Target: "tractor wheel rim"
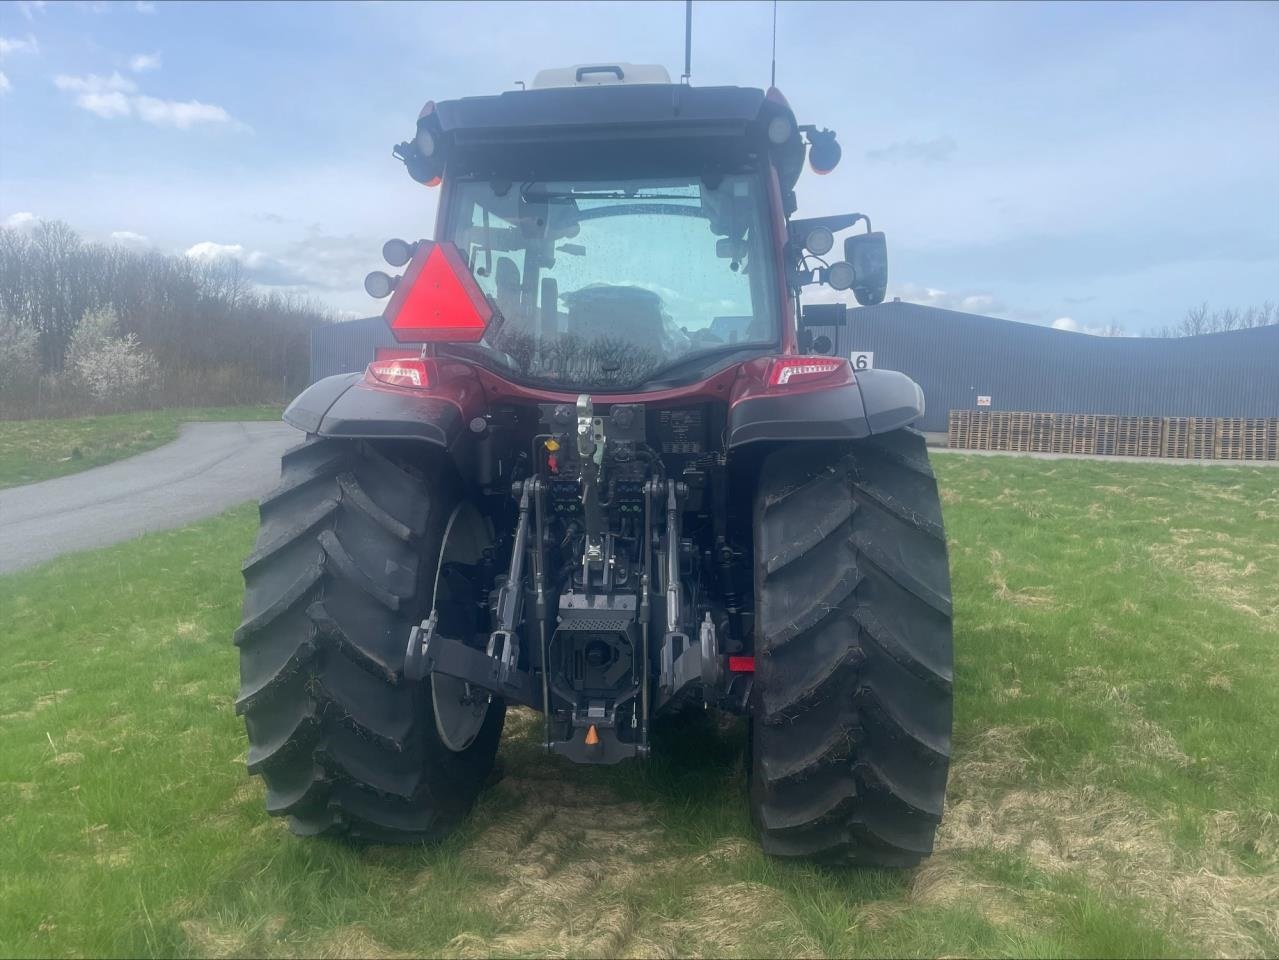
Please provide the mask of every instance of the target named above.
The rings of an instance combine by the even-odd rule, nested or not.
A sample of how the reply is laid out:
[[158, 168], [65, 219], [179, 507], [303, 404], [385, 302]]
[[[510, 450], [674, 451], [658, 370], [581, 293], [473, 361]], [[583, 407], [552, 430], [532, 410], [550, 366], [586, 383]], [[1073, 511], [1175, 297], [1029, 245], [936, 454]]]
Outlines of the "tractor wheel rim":
[[[432, 673], [430, 679], [433, 709], [437, 732], [444, 745], [453, 752], [462, 752], [472, 744], [482, 729], [492, 696], [459, 679]], [[436, 570], [432, 601], [434, 605], [440, 585], [440, 572], [445, 563], [477, 563], [488, 540], [482, 519], [473, 506], [464, 502], [455, 507], [446, 526]]]

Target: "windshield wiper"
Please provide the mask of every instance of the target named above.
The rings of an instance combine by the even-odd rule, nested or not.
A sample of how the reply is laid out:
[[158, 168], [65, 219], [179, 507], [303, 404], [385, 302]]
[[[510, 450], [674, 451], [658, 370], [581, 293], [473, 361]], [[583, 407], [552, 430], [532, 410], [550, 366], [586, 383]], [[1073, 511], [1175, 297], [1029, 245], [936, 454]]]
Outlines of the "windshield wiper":
[[681, 373], [705, 365], [708, 361], [732, 356], [739, 353], [748, 354], [756, 354], [771, 349], [772, 345], [765, 343], [752, 344], [728, 344], [692, 353], [654, 370], [641, 386], [664, 386], [678, 378]]
[[662, 200], [681, 200], [692, 203], [698, 201], [698, 197], [685, 194], [631, 194], [621, 191], [576, 192], [566, 191], [562, 192], [525, 192], [521, 198], [527, 202], [568, 202], [580, 200], [630, 200], [639, 201]]

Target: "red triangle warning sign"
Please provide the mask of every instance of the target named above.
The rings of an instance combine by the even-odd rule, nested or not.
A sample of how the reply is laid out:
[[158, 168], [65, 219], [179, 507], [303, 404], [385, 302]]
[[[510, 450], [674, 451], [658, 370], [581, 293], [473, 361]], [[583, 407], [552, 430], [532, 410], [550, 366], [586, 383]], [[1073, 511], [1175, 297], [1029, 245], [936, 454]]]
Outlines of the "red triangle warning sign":
[[396, 339], [402, 342], [476, 342], [481, 339], [492, 315], [492, 309], [455, 244], [448, 242], [437, 243], [422, 241], [398, 284], [384, 312], [384, 317]]

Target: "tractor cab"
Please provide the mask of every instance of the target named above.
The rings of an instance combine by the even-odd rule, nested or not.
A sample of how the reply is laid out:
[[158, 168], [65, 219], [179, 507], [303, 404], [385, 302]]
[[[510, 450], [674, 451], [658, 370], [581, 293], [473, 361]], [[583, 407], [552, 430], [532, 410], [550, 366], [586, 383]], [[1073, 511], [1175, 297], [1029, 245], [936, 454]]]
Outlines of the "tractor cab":
[[[408, 329], [444, 345], [441, 351], [475, 362], [516, 383], [564, 392], [637, 392], [696, 382], [737, 361], [796, 350], [796, 297], [803, 284], [817, 282], [858, 287], [873, 300], [878, 265], [863, 255], [861, 284], [847, 262], [806, 270], [806, 255], [825, 255], [834, 243], [830, 226], [853, 225], [858, 216], [787, 223], [796, 206], [794, 190], [807, 145], [814, 168], [824, 173], [839, 160], [834, 133], [800, 126], [779, 91], [672, 84], [663, 67], [607, 64], [542, 71], [531, 89], [429, 104], [422, 109], [414, 137], [394, 148], [415, 181], [442, 187], [434, 244], [450, 245], [486, 299], [491, 318], [473, 337], [432, 337], [428, 325], [400, 316], [405, 294], [387, 308], [392, 329]], [[370, 277], [370, 290], [392, 294], [402, 282], [379, 273]], [[392, 243], [408, 257], [433, 245]], [[804, 253], [811, 232], [818, 249]]]

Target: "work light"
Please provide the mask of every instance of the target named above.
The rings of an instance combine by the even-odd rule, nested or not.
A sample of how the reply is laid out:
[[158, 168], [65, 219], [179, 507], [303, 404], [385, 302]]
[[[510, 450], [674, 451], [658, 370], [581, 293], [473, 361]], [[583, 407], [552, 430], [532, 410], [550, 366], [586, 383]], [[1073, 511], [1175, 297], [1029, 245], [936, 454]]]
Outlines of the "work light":
[[770, 121], [767, 128], [767, 135], [770, 142], [776, 145], [784, 144], [790, 139], [794, 131], [791, 120], [787, 116], [779, 115], [773, 117]]
[[382, 249], [382, 254], [387, 263], [393, 267], [401, 267], [408, 263], [412, 255], [412, 248], [409, 243], [401, 239], [394, 239], [387, 240]]
[[804, 243], [806, 249], [815, 256], [823, 256], [831, 250], [834, 244], [834, 236], [832, 231], [826, 227], [819, 226], [811, 230], [806, 237]]
[[855, 278], [853, 266], [846, 261], [838, 261], [830, 265], [824, 273], [825, 282], [835, 290], [847, 290], [853, 286]]
[[381, 299], [390, 295], [394, 288], [395, 282], [389, 275], [381, 271], [373, 271], [368, 274], [364, 281], [364, 288], [369, 295], [376, 299]]
[[433, 134], [424, 126], [420, 126], [415, 138], [415, 143], [420, 154], [425, 158], [430, 158], [434, 153], [436, 149], [436, 140]]

